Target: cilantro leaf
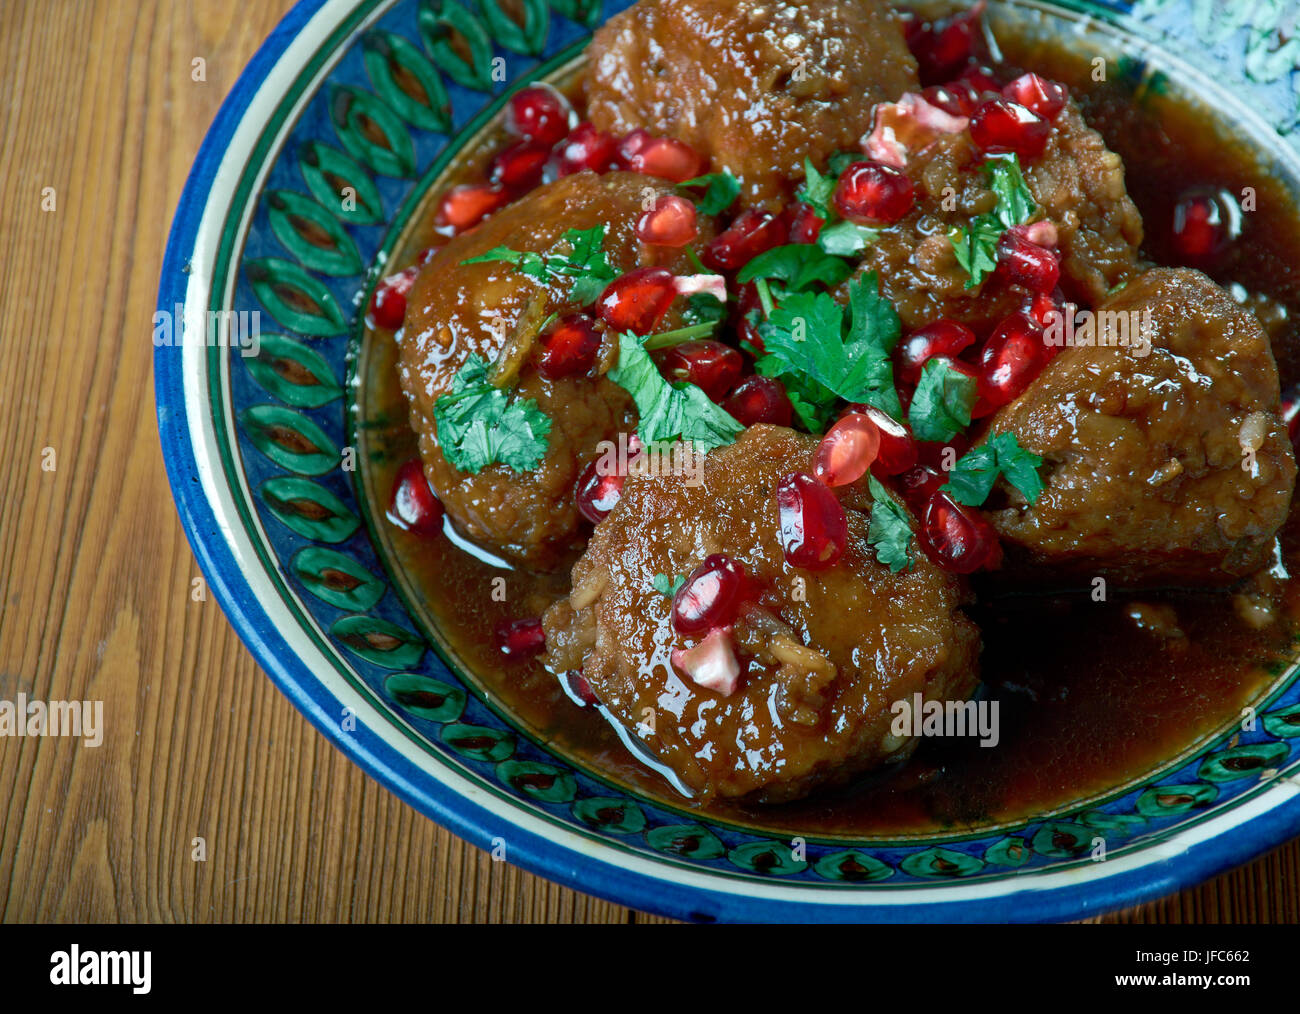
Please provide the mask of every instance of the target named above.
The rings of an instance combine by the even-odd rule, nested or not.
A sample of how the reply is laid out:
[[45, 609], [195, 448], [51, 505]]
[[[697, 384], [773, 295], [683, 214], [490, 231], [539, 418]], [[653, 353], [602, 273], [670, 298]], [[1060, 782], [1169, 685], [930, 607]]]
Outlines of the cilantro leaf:
[[1029, 503], [1035, 503], [1041, 494], [1043, 486], [1037, 470], [1042, 464], [1042, 458], [1020, 447], [1014, 433], [996, 433], [983, 443], [969, 451], [956, 462], [943, 489], [960, 503], [971, 506], [980, 506], [986, 501], [1000, 473], [1013, 486], [1021, 492]]
[[828, 159], [828, 165], [833, 175], [839, 177], [849, 165], [862, 161], [864, 157], [861, 152], [847, 151], [837, 151]]
[[744, 427], [710, 399], [698, 386], [683, 382], [671, 383], [664, 378], [636, 335], [625, 332], [619, 335], [620, 354], [618, 364], [606, 374], [610, 380], [622, 387], [631, 395], [639, 413], [638, 435], [645, 445], [678, 439], [691, 442], [696, 449], [706, 452], [716, 447], [733, 443]]
[[783, 281], [791, 292], [806, 290], [817, 282], [830, 289], [847, 279], [852, 272], [852, 267], [839, 257], [829, 255], [812, 244], [788, 244], [769, 250], [750, 261], [736, 277], [741, 284], [761, 278]]
[[924, 441], [947, 441], [967, 427], [971, 421], [971, 413], [976, 397], [976, 380], [960, 372], [942, 357], [935, 357], [926, 362], [910, 406], [908, 419], [916, 439]]
[[668, 597], [673, 597], [686, 581], [686, 575], [679, 575], [672, 578], [662, 573], [658, 573], [653, 576], [652, 583], [654, 588], [662, 594]]
[[797, 199], [811, 206], [816, 214], [829, 224], [837, 216], [830, 203], [837, 184], [837, 175], [827, 175], [818, 171], [809, 158], [805, 158], [804, 164], [805, 174], [805, 181], [797, 194]]
[[727, 210], [740, 194], [740, 183], [729, 171], [723, 170], [722, 172], [710, 174], [692, 179], [677, 185], [678, 191], [705, 188], [705, 193], [698, 203], [698, 210], [705, 215], [717, 215]]
[[849, 283], [851, 318], [846, 339], [844, 310], [829, 293], [795, 293], [788, 296], [759, 327], [767, 353], [756, 365], [759, 372], [766, 376], [799, 378], [795, 383], [786, 383], [821, 409], [836, 397], [873, 405], [897, 419], [902, 414], [894, 384], [890, 353], [900, 334], [900, 323], [892, 305], [879, 295], [876, 273], [868, 273]]
[[1038, 210], [1015, 153], [989, 156], [981, 167], [990, 188], [998, 199], [993, 210], [977, 216], [965, 227], [955, 227], [948, 234], [959, 264], [970, 276], [964, 288], [973, 289], [996, 267], [998, 241], [1005, 229], [1028, 222]]
[[595, 302], [605, 288], [618, 274], [610, 263], [603, 247], [607, 227], [602, 224], [586, 230], [570, 229], [563, 234], [560, 243], [568, 247], [568, 253], [558, 249], [544, 254], [531, 251], [518, 251], [505, 247], [496, 247], [479, 256], [465, 260], [462, 264], [504, 262], [512, 265], [525, 275], [544, 281], [550, 276], [574, 278], [568, 297], [576, 304], [585, 306]]
[[817, 239], [817, 246], [825, 253], [841, 257], [854, 256], [877, 241], [880, 234], [876, 229], [847, 221], [842, 221], [822, 227]]
[[501, 463], [518, 472], [536, 468], [546, 453], [552, 422], [533, 399], [512, 399], [507, 392], [492, 385], [489, 380], [490, 366], [482, 356], [471, 354], [454, 378], [451, 390], [440, 395], [433, 408], [440, 449], [454, 468], [475, 475], [490, 464]]
[[882, 565], [888, 566], [893, 574], [909, 568], [915, 563], [909, 549], [913, 536], [910, 519], [905, 509], [894, 500], [875, 476], [868, 473], [869, 488], [872, 498], [871, 514], [868, 529], [868, 543], [875, 551], [877, 559]]

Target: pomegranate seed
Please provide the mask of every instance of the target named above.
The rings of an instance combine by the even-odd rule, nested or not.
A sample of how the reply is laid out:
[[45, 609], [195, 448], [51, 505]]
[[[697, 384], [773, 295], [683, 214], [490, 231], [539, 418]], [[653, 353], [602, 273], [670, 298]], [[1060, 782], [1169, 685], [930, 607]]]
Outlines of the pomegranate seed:
[[884, 225], [896, 222], [906, 215], [914, 204], [914, 188], [911, 179], [900, 170], [877, 162], [866, 161], [850, 164], [841, 176], [833, 196], [834, 206], [845, 219], [859, 224]]
[[729, 625], [735, 620], [739, 607], [745, 596], [748, 582], [744, 566], [724, 554], [712, 554], [692, 571], [673, 597], [671, 615], [674, 628], [679, 634], [692, 634]]
[[880, 448], [880, 434], [874, 422], [867, 415], [860, 413], [848, 413], [840, 418], [823, 437], [816, 453], [814, 472], [817, 478], [830, 487], [844, 486], [855, 482], [863, 476], [875, 461]]
[[576, 116], [570, 103], [563, 95], [550, 85], [540, 83], [523, 88], [511, 98], [508, 109], [507, 126], [516, 136], [551, 147], [564, 139], [576, 122]]
[[985, 102], [972, 115], [970, 127], [972, 139], [981, 150], [988, 154], [1015, 153], [1022, 162], [1032, 162], [1043, 154], [1051, 128], [1050, 123], [1023, 106], [1002, 96]]
[[964, 434], [956, 434], [946, 442], [938, 441], [917, 441], [917, 455], [918, 463], [943, 473], [949, 471], [951, 467], [970, 447], [970, 438]]
[[559, 178], [584, 170], [603, 173], [612, 168], [618, 156], [618, 146], [615, 138], [598, 130], [589, 122], [583, 122], [576, 127], [568, 137], [555, 146], [553, 154], [553, 175]]
[[621, 498], [625, 477], [615, 472], [604, 474], [598, 468], [601, 459], [597, 458], [587, 465], [576, 484], [575, 493], [575, 501], [580, 513], [594, 524], [599, 524], [618, 503]]
[[981, 92], [970, 82], [959, 79], [944, 85], [925, 88], [921, 93], [922, 98], [928, 103], [955, 117], [969, 117], [980, 104], [982, 100]]
[[739, 341], [750, 343], [756, 356], [765, 355], [765, 346], [757, 328], [758, 324], [762, 319], [762, 308], [756, 285], [752, 281], [742, 284], [737, 301], [736, 331]]
[[780, 525], [779, 534], [786, 560], [791, 566], [814, 570], [829, 568], [837, 562], [845, 549], [848, 537], [847, 521], [842, 507], [831, 489], [808, 473], [794, 472], [780, 479], [777, 489]]
[[732, 644], [730, 630], [724, 627], [712, 630], [700, 643], [689, 649], [674, 649], [670, 657], [672, 665], [698, 685], [726, 696], [735, 692], [739, 685], [740, 670]]
[[644, 243], [655, 246], [679, 248], [696, 239], [699, 233], [695, 205], [682, 197], [670, 194], [660, 195], [652, 209], [642, 214], [636, 225], [637, 236]]
[[514, 194], [519, 194], [535, 188], [542, 180], [543, 172], [551, 151], [550, 146], [532, 141], [521, 141], [499, 152], [489, 165], [489, 178], [492, 183], [500, 184]]
[[377, 287], [370, 304], [370, 312], [375, 325], [388, 330], [396, 330], [402, 327], [407, 309], [407, 296], [413, 286], [419, 270], [418, 266], [412, 266], [399, 273], [386, 277]]
[[1289, 436], [1294, 446], [1300, 438], [1300, 386], [1292, 386], [1289, 390], [1283, 393], [1281, 400], [1280, 413], [1282, 420], [1287, 427]]
[[599, 315], [609, 326], [620, 332], [630, 331], [639, 336], [647, 335], [658, 325], [667, 312], [676, 296], [675, 277], [665, 269], [657, 267], [642, 267], [630, 271], [611, 282], [597, 301], [596, 308]]
[[842, 415], [853, 413], [865, 414], [875, 424], [880, 440], [877, 456], [872, 468], [873, 473], [883, 476], [896, 475], [914, 466], [917, 460], [917, 450], [916, 443], [907, 427], [873, 405], [854, 404], [848, 407]]
[[1022, 312], [1041, 329], [1046, 329], [1055, 321], [1063, 319], [1066, 312], [1063, 291], [1058, 287], [1050, 293], [1040, 292], [1028, 294], [1022, 306]]
[[1184, 192], [1174, 208], [1172, 236], [1175, 250], [1181, 258], [1194, 262], [1201, 262], [1221, 254], [1240, 233], [1240, 209], [1231, 193], [1206, 187], [1194, 187]]
[[631, 171], [668, 180], [675, 183], [681, 183], [702, 176], [707, 169], [707, 162], [690, 146], [676, 139], [652, 136], [642, 130], [632, 132], [619, 147], [618, 153], [622, 164]]
[[1048, 121], [1054, 120], [1065, 107], [1068, 97], [1068, 91], [1064, 85], [1045, 79], [1034, 73], [1026, 73], [1013, 81], [1002, 89], [1002, 95]]
[[895, 348], [895, 363], [898, 376], [901, 381], [913, 385], [918, 382], [925, 362], [935, 356], [956, 357], [965, 349], [974, 344], [976, 337], [972, 330], [961, 323], [944, 319], [924, 326], [911, 334]]
[[793, 408], [784, 386], [777, 379], [754, 375], [743, 380], [722, 404], [723, 408], [745, 427], [763, 423], [790, 427], [793, 417]]
[[595, 322], [587, 315], [578, 313], [563, 317], [542, 341], [543, 349], [538, 366], [538, 372], [544, 377], [551, 380], [588, 372], [595, 364], [601, 341], [601, 336], [595, 327]]
[[1051, 293], [1056, 289], [1060, 278], [1059, 260], [1055, 252], [1029, 240], [1023, 228], [1018, 226], [1006, 230], [998, 240], [997, 249], [998, 262], [997, 272], [1006, 281], [1021, 285], [1035, 293]]
[[655, 358], [663, 375], [671, 381], [686, 381], [699, 387], [715, 402], [720, 402], [736, 384], [743, 371], [744, 361], [739, 351], [717, 341], [701, 340], [685, 342], [656, 353]]
[[994, 567], [1001, 561], [1001, 551], [996, 533], [985, 519], [976, 512], [959, 504], [945, 493], [937, 492], [930, 499], [925, 509], [922, 527], [924, 542], [933, 559], [944, 569], [958, 574], [969, 574], [983, 567]]
[[1041, 370], [1047, 359], [1042, 333], [1034, 321], [1022, 313], [1015, 313], [1003, 320], [994, 330], [981, 350], [979, 362], [977, 404], [972, 414], [977, 417], [983, 416], [1019, 397]]
[[967, 10], [928, 24], [921, 24], [911, 30], [908, 44], [918, 61], [921, 77], [927, 80], [946, 80], [953, 77], [972, 57], [985, 4], [982, 0]]
[[810, 244], [816, 242], [825, 223], [808, 204], [799, 202], [786, 209], [788, 225], [788, 243], [793, 244]]
[[744, 212], [728, 228], [709, 243], [704, 252], [703, 259], [706, 265], [715, 270], [724, 271], [737, 271], [758, 255], [784, 243], [786, 236], [786, 229], [780, 218], [768, 212], [751, 209]]
[[421, 461], [417, 458], [405, 462], [397, 472], [387, 513], [388, 520], [398, 528], [422, 537], [430, 537], [440, 533], [444, 511], [443, 506], [433, 492], [426, 479]]
[[596, 705], [598, 700], [591, 687], [581, 670], [569, 670], [559, 675], [559, 680], [561, 687], [569, 698], [580, 707], [587, 707]]
[[444, 195], [440, 203], [436, 219], [436, 227], [445, 234], [454, 235], [468, 230], [509, 202], [509, 195], [504, 187], [493, 183], [475, 183], [455, 186]]
[[527, 618], [500, 624], [495, 629], [496, 644], [501, 653], [512, 659], [519, 659], [537, 654], [545, 648], [545, 632], [540, 618]]
[[943, 473], [928, 465], [919, 464], [899, 475], [897, 482], [898, 487], [905, 501], [916, 511], [920, 511], [947, 481]]

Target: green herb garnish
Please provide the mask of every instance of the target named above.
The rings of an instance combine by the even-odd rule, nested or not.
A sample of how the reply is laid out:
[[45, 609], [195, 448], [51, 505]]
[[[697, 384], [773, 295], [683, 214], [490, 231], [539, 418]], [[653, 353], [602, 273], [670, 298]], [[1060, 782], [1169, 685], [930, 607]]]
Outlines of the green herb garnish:
[[851, 276], [852, 267], [845, 261], [836, 256], [831, 256], [812, 244], [790, 244], [771, 249], [754, 258], [737, 274], [737, 281], [743, 284], [757, 279], [776, 280], [784, 283], [787, 290], [792, 292], [805, 291], [816, 283], [832, 289]]
[[606, 228], [603, 224], [586, 230], [570, 229], [564, 233], [561, 242], [569, 247], [567, 252], [560, 251], [543, 254], [531, 251], [519, 251], [503, 246], [494, 248], [479, 256], [465, 260], [462, 264], [502, 262], [514, 265], [522, 274], [544, 281], [552, 277], [567, 277], [573, 279], [568, 298], [578, 305], [585, 306], [595, 302], [605, 288], [617, 275], [603, 248]]
[[980, 506], [986, 501], [1000, 474], [1032, 504], [1037, 501], [1042, 492], [1043, 486], [1037, 470], [1042, 466], [1042, 458], [1022, 448], [1013, 433], [996, 433], [961, 457], [949, 473], [948, 482], [941, 488], [960, 503], [971, 506]]
[[914, 561], [909, 548], [913, 537], [910, 519], [905, 509], [892, 497], [875, 477], [868, 472], [869, 489], [873, 500], [868, 531], [868, 542], [874, 549], [878, 561], [895, 573], [911, 567]]
[[462, 472], [476, 474], [489, 465], [500, 462], [515, 471], [526, 471], [537, 467], [546, 453], [552, 422], [533, 399], [519, 400], [490, 382], [490, 365], [479, 354], [471, 354], [454, 378], [451, 390], [439, 396], [434, 405], [434, 415], [440, 449], [451, 465]]
[[1017, 156], [1012, 154], [989, 156], [982, 166], [990, 188], [998, 198], [994, 209], [973, 218], [967, 226], [951, 229], [949, 235], [958, 263], [969, 276], [965, 289], [974, 289], [997, 265], [997, 243], [1007, 228], [1028, 222], [1038, 210], [1024, 177]]
[[730, 172], [723, 170], [722, 172], [710, 174], [686, 181], [677, 185], [678, 191], [704, 188], [705, 192], [697, 204], [699, 211], [707, 215], [717, 215], [727, 210], [740, 194], [740, 183]]
[[680, 575], [670, 579], [667, 575], [660, 573], [653, 576], [652, 583], [654, 588], [662, 594], [668, 597], [673, 597], [686, 581], [686, 575]]
[[971, 413], [977, 394], [975, 379], [959, 371], [941, 356], [926, 361], [909, 409], [908, 419], [916, 439], [924, 441], [947, 441], [965, 429], [971, 423]]

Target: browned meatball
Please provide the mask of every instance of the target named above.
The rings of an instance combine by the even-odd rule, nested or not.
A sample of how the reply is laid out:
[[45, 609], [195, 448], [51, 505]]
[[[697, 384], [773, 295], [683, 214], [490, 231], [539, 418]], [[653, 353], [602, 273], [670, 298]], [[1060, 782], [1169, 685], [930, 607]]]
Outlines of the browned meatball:
[[[410, 296], [406, 325], [399, 335], [401, 383], [407, 395], [427, 477], [456, 525], [473, 540], [541, 569], [556, 567], [577, 546], [581, 520], [573, 499], [574, 485], [583, 467], [595, 456], [598, 443], [635, 428], [635, 411], [626, 392], [601, 376], [618, 350], [613, 335], [606, 339], [595, 375], [548, 380], [535, 370], [538, 346], [513, 341], [521, 322], [564, 311], [568, 285], [552, 278], [545, 282], [526, 276], [507, 263], [461, 263], [498, 246], [543, 253], [555, 248], [566, 231], [606, 225], [605, 249], [615, 270], [624, 271], [643, 264], [661, 264], [678, 273], [693, 271], [684, 251], [643, 246], [636, 237], [635, 224], [647, 200], [670, 189], [666, 184], [641, 175], [614, 172], [603, 177], [584, 171], [540, 188], [502, 210], [471, 233], [454, 238], [423, 268]], [[548, 451], [537, 469], [521, 473], [493, 463], [477, 474], [464, 474], [449, 464], [438, 445], [432, 408], [472, 353], [496, 362], [507, 346], [520, 357], [517, 396], [535, 399], [553, 422]], [[713, 235], [712, 224], [701, 215], [701, 242]]]
[[1258, 321], [1199, 271], [1161, 268], [1148, 271], [1100, 306], [1097, 320], [1103, 340], [1114, 343], [1122, 336], [1119, 314], [1149, 314], [1150, 355], [1134, 344], [1133, 318], [1127, 318], [1129, 346], [1065, 347], [1020, 398], [996, 413], [990, 431], [1014, 433], [1020, 445], [1045, 458], [1045, 490], [1033, 506], [1008, 489], [1009, 505], [988, 514], [1008, 547], [1018, 547], [1020, 560], [1050, 566], [1050, 576], [1113, 574], [1127, 583], [1227, 582], [1258, 568], [1268, 560], [1273, 537], [1286, 517], [1297, 470], [1286, 427], [1279, 416], [1279, 381], [1269, 344]]
[[[1022, 307], [1024, 296], [988, 276], [980, 286], [967, 291], [968, 273], [958, 264], [948, 233], [953, 227], [965, 226], [973, 217], [992, 210], [997, 200], [980, 168], [984, 160], [975, 148], [968, 130], [944, 134], [909, 158], [905, 168], [915, 187], [916, 205], [903, 220], [887, 228], [867, 253], [862, 270], [879, 272], [884, 293], [895, 303], [905, 328], [914, 329], [944, 317], [961, 321], [981, 331]], [[1061, 258], [1062, 286], [1067, 297], [1087, 306], [1097, 304], [1113, 286], [1128, 280], [1140, 271], [1138, 251], [1143, 236], [1141, 216], [1126, 193], [1123, 162], [1086, 123], [1072, 101], [1058, 116], [1042, 157], [1024, 168], [1025, 180], [1038, 206], [1057, 229]]]
[[[549, 665], [558, 672], [580, 670], [607, 711], [652, 751], [694, 794], [775, 802], [801, 797], [817, 786], [908, 755], [915, 740], [891, 735], [891, 704], [920, 692], [927, 699], [966, 699], [977, 684], [978, 630], [959, 608], [967, 595], [960, 581], [919, 556], [913, 568], [893, 575], [866, 543], [870, 495], [856, 489], [844, 495], [851, 539], [838, 564], [821, 572], [792, 568], [785, 560], [778, 535], [777, 483], [790, 472], [810, 470], [817, 440], [788, 429], [760, 424], [703, 460], [703, 483], [692, 484], [681, 475], [629, 476], [620, 503], [596, 529], [586, 552], [573, 569], [573, 593], [545, 614]], [[706, 689], [673, 669], [672, 650], [696, 645], [700, 638], [677, 635], [670, 621], [671, 600], [654, 587], [655, 575], [686, 575], [715, 552], [742, 563], [760, 594], [741, 614], [732, 634], [741, 671], [739, 686], [729, 695]]]
[[587, 83], [588, 115], [598, 128], [620, 134], [638, 128], [684, 141], [710, 160], [714, 171], [728, 170], [742, 182], [742, 198], [747, 204], [776, 204], [793, 193], [791, 182], [802, 179], [805, 155], [820, 165], [836, 150], [854, 148], [870, 126], [872, 104], [918, 88], [916, 64], [905, 43], [902, 26], [884, 2], [872, 0], [642, 0], [598, 29], [590, 46]]

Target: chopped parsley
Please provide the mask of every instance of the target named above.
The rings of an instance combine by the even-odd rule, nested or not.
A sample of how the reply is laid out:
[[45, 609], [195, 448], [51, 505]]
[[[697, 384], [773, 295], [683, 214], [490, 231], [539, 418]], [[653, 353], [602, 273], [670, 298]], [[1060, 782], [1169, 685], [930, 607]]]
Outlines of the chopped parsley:
[[667, 575], [659, 573], [654, 575], [652, 582], [654, 588], [662, 594], [668, 597], [673, 597], [686, 581], [686, 575], [681, 575], [671, 578]]
[[852, 274], [852, 267], [838, 256], [831, 256], [812, 244], [788, 244], [766, 251], [753, 259], [737, 274], [737, 281], [743, 284], [757, 279], [776, 280], [784, 283], [789, 292], [805, 291], [817, 283], [831, 289], [846, 280]]
[[700, 212], [707, 215], [717, 215], [727, 210], [740, 194], [740, 183], [730, 172], [723, 170], [722, 172], [710, 174], [686, 181], [677, 185], [678, 191], [704, 189], [704, 194], [697, 203]]
[[494, 248], [479, 256], [465, 260], [463, 264], [503, 262], [513, 265], [523, 274], [544, 281], [552, 277], [568, 277], [574, 279], [568, 296], [576, 305], [585, 306], [594, 303], [608, 285], [618, 274], [610, 263], [603, 247], [606, 229], [603, 224], [586, 230], [570, 229], [564, 233], [560, 243], [568, 248], [567, 252], [558, 250], [544, 254], [531, 251], [517, 251], [503, 246]]
[[898, 419], [902, 412], [895, 388], [890, 354], [900, 335], [900, 321], [891, 303], [880, 295], [875, 272], [860, 276], [848, 285], [851, 312], [846, 331], [844, 310], [829, 293], [792, 293], [758, 327], [767, 353], [755, 363], [758, 373], [783, 380], [802, 424], [812, 432], [822, 427], [830, 417], [836, 398], [872, 405]]
[[838, 177], [853, 162], [861, 160], [861, 156], [850, 152], [838, 152], [829, 159], [830, 174], [822, 173], [806, 158], [804, 163], [805, 182], [797, 194], [797, 199], [809, 205], [824, 223], [815, 245], [828, 255], [846, 257], [858, 254], [877, 240], [880, 234], [878, 230], [841, 219], [833, 204], [833, 196], [838, 184]]
[[1013, 433], [996, 433], [961, 457], [949, 473], [948, 481], [942, 489], [960, 503], [971, 506], [980, 506], [986, 501], [1000, 474], [1031, 503], [1036, 503], [1044, 487], [1037, 471], [1042, 464], [1042, 458], [1021, 447]]
[[880, 232], [870, 227], [847, 221], [840, 221], [824, 226], [818, 237], [817, 246], [827, 254], [839, 257], [855, 256], [879, 238]]
[[663, 377], [639, 338], [630, 332], [619, 334], [620, 353], [617, 365], [607, 375], [609, 379], [625, 389], [633, 398], [639, 415], [638, 436], [645, 445], [680, 439], [691, 442], [695, 449], [705, 452], [734, 442], [744, 427], [708, 397], [698, 386], [684, 382], [670, 382]]
[[872, 498], [871, 514], [868, 529], [868, 542], [875, 551], [877, 559], [882, 565], [888, 566], [893, 573], [910, 568], [914, 562], [910, 549], [913, 536], [910, 520], [906, 510], [890, 495], [876, 477], [868, 473], [869, 488]]
[[804, 166], [805, 172], [805, 182], [796, 195], [797, 199], [811, 206], [816, 214], [829, 224], [833, 218], [838, 217], [832, 206], [832, 198], [837, 185], [838, 172], [831, 175], [821, 173], [812, 163], [810, 158], [805, 158]]
[[957, 370], [944, 357], [935, 357], [926, 361], [909, 409], [908, 419], [916, 439], [923, 441], [947, 441], [965, 429], [971, 423], [971, 412], [977, 396], [977, 385], [975, 379]]
[[1005, 229], [1028, 222], [1038, 210], [1023, 174], [1016, 154], [1002, 154], [989, 157], [982, 166], [990, 188], [998, 199], [993, 210], [974, 217], [966, 227], [955, 227], [948, 234], [959, 264], [969, 275], [965, 288], [969, 290], [978, 286], [997, 265], [997, 244]]
[[501, 463], [516, 471], [526, 471], [537, 467], [546, 453], [552, 422], [533, 399], [516, 399], [490, 382], [490, 365], [479, 354], [471, 354], [454, 378], [451, 390], [439, 396], [433, 407], [440, 448], [450, 464], [460, 471], [475, 475], [490, 464]]

